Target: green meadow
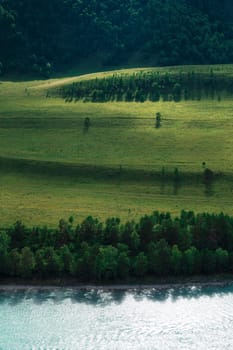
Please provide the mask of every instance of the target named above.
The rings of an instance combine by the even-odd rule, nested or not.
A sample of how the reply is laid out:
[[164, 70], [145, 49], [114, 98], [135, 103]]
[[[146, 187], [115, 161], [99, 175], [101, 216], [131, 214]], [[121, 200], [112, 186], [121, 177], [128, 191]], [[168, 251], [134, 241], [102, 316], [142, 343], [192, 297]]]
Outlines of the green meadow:
[[[189, 210], [233, 213], [232, 199], [233, 191], [233, 121], [233, 102], [231, 98], [224, 98], [220, 100], [204, 99], [197, 101], [165, 102], [151, 102], [147, 101], [143, 103], [129, 102], [85, 103], [81, 101], [68, 103], [57, 95], [57, 91], [61, 86], [83, 79], [92, 79], [112, 74], [112, 71], [76, 77], [53, 79], [46, 81], [1, 81], [0, 86], [0, 171], [1, 195], [0, 210], [1, 226], [14, 223], [17, 219], [31, 225], [56, 225], [59, 219], [73, 216], [78, 221], [89, 215], [97, 216], [103, 220], [110, 216], [119, 216], [124, 221], [136, 218], [154, 210], [169, 211], [176, 215], [183, 209]], [[210, 67], [179, 67], [157, 69], [164, 73], [168, 72], [193, 71], [204, 72], [209, 71]], [[233, 65], [211, 67], [214, 72], [233, 76]], [[203, 180], [203, 173], [206, 167], [215, 173], [213, 181], [207, 185]], [[161, 128], [155, 129], [155, 114], [161, 113]], [[90, 117], [90, 128], [85, 133], [83, 120]], [[136, 70], [121, 70], [125, 74], [130, 74]]]

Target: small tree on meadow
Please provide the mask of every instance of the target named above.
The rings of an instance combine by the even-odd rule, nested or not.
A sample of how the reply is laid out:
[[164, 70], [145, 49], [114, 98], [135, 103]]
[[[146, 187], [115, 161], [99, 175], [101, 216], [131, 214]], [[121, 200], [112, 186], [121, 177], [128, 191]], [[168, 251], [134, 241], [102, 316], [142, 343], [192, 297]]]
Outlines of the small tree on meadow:
[[156, 114], [155, 123], [155, 128], [157, 128], [157, 129], [161, 127], [161, 113], [157, 112]]
[[84, 130], [86, 133], [89, 129], [91, 124], [90, 122], [90, 118], [88, 117], [87, 116], [84, 120]]

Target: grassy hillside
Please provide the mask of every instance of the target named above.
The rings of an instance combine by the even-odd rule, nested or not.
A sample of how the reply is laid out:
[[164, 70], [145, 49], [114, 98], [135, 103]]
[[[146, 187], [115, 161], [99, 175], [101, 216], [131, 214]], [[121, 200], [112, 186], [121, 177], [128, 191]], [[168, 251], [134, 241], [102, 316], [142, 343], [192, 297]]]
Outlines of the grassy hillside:
[[[221, 101], [204, 98], [200, 101], [162, 102], [147, 102], [142, 103], [128, 102], [85, 103], [81, 101], [69, 103], [55, 95], [60, 88], [74, 82], [111, 76], [114, 72], [108, 72], [76, 77], [39, 81], [13, 82], [5, 81], [0, 84], [0, 139], [1, 225], [20, 219], [29, 223], [55, 224], [59, 218], [73, 215], [80, 219], [90, 214], [105, 218], [112, 215], [121, 217], [125, 220], [140, 216], [144, 213], [157, 209], [177, 213], [182, 209], [217, 211], [223, 210], [232, 214], [233, 166], [232, 111], [233, 103], [230, 98], [221, 98]], [[225, 66], [200, 66], [164, 68], [158, 69], [161, 74], [193, 71], [205, 74], [211, 71], [228, 77], [233, 75], [233, 65]], [[203, 181], [204, 168], [210, 168], [215, 174], [214, 181], [207, 185]], [[161, 128], [155, 129], [155, 115], [158, 111], [162, 115]], [[91, 125], [88, 132], [84, 132], [84, 121], [86, 117], [90, 118]], [[122, 70], [118, 74], [133, 74], [140, 70]]]

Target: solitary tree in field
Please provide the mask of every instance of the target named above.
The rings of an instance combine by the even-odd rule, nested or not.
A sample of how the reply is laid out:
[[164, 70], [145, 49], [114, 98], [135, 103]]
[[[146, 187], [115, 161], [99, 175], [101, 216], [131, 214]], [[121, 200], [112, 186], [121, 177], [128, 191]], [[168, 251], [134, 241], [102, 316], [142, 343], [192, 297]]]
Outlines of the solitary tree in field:
[[161, 113], [157, 112], [156, 114], [155, 123], [155, 128], [157, 128], [157, 129], [161, 127]]
[[90, 118], [88, 117], [87, 116], [84, 120], [84, 132], [87, 132], [89, 130], [90, 126]]

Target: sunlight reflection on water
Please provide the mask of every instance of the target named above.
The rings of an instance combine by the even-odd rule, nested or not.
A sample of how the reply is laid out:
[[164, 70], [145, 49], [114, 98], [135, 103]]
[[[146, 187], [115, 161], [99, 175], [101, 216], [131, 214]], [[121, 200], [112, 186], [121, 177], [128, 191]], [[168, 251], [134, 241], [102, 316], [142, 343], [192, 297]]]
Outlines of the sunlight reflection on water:
[[177, 349], [233, 349], [233, 337], [232, 329], [233, 323], [233, 286], [221, 288], [214, 287], [198, 288], [194, 287], [165, 290], [148, 289], [150, 290], [125, 292], [121, 291], [106, 292], [101, 290], [81, 291], [70, 290], [38, 291], [0, 292], [0, 349], [8, 350], [25, 350], [30, 349], [53, 350], [57, 349], [62, 350], [121, 349]]

